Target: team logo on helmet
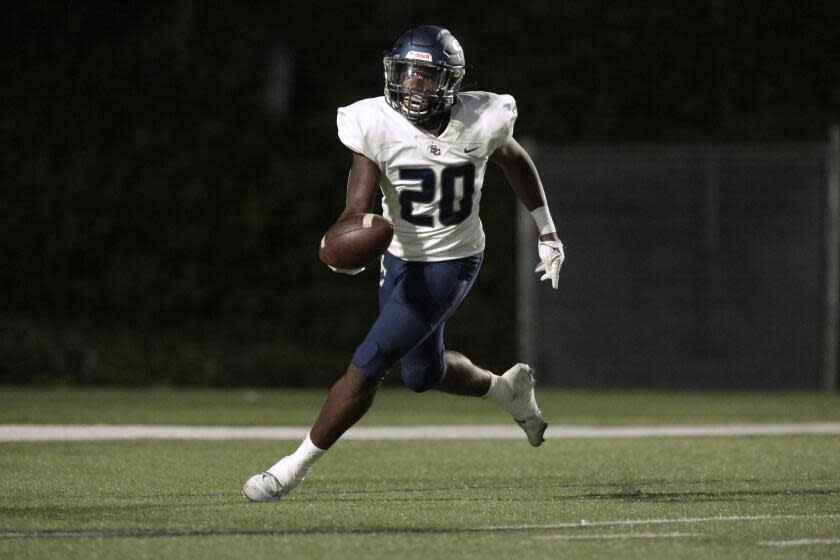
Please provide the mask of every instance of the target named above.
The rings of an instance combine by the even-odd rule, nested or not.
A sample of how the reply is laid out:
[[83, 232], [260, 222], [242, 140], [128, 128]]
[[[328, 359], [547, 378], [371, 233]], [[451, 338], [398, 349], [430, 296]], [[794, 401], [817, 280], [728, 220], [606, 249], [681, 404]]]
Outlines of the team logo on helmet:
[[431, 144], [429, 147], [429, 152], [433, 155], [437, 156], [441, 154], [441, 151], [439, 147], [435, 144]]

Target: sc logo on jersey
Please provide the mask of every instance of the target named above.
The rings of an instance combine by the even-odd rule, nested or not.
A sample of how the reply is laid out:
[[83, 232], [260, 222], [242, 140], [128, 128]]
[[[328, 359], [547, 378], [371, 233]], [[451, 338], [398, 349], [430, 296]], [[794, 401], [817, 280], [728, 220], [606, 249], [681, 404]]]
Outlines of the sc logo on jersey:
[[431, 154], [435, 156], [439, 156], [441, 153], [441, 149], [435, 144], [431, 144], [428, 149]]

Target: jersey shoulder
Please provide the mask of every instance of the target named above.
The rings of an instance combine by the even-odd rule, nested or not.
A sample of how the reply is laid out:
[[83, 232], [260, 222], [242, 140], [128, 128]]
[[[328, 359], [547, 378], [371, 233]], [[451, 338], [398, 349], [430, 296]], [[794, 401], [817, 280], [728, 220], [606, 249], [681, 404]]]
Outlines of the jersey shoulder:
[[512, 136], [515, 123], [518, 113], [515, 99], [511, 95], [480, 91], [459, 92], [458, 99], [463, 105], [460, 112], [460, 116], [467, 127], [475, 129], [489, 139], [491, 151], [504, 143]]
[[373, 118], [377, 118], [382, 112], [382, 108], [387, 107], [383, 96], [362, 99], [347, 106], [338, 108], [338, 115], [344, 115], [357, 121], [362, 121]]
[[376, 157], [399, 131], [394, 121], [394, 112], [385, 101], [384, 96], [363, 99], [345, 107], [339, 107], [336, 122], [338, 129], [338, 136], [342, 143], [353, 151], [361, 154], [371, 160], [376, 161]]
[[516, 111], [516, 102], [512, 95], [506, 94], [500, 94], [484, 91], [468, 91], [458, 93], [458, 99], [467, 107], [473, 107], [479, 110], [499, 110]]

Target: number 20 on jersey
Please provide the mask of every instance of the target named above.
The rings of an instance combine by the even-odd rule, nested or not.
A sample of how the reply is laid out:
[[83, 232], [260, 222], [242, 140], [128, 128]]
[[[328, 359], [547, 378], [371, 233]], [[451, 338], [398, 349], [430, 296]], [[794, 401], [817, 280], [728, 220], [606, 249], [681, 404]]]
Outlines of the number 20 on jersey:
[[[475, 189], [475, 166], [471, 163], [458, 166], [445, 167], [441, 173], [440, 182], [441, 195], [438, 207], [438, 217], [441, 224], [446, 225], [456, 225], [464, 221], [472, 211], [473, 196]], [[431, 167], [423, 168], [399, 168], [399, 180], [415, 180], [420, 181], [421, 190], [405, 190], [400, 193], [399, 197], [401, 208], [401, 219], [418, 226], [433, 227], [433, 216], [413, 214], [414, 203], [430, 203], [435, 200], [438, 186], [435, 172]], [[463, 187], [463, 194], [460, 201], [456, 201], [456, 182], [458, 178], [462, 179]]]

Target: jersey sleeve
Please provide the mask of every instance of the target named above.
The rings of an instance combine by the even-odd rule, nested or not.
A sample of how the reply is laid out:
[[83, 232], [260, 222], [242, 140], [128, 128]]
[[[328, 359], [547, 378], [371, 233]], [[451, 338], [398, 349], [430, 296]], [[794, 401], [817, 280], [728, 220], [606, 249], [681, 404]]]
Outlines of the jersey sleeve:
[[518, 114], [515, 99], [510, 95], [498, 95], [495, 101], [492, 113], [494, 117], [494, 129], [491, 138], [491, 153], [506, 143], [513, 135], [514, 125]]
[[362, 154], [364, 153], [364, 136], [360, 127], [352, 111], [347, 107], [340, 107], [337, 111], [337, 121], [338, 135], [341, 142], [352, 151]]
[[372, 161], [376, 161], [376, 154], [379, 150], [378, 146], [381, 142], [376, 99], [364, 99], [346, 107], [339, 107], [335, 122], [338, 126], [338, 137], [342, 144]]

